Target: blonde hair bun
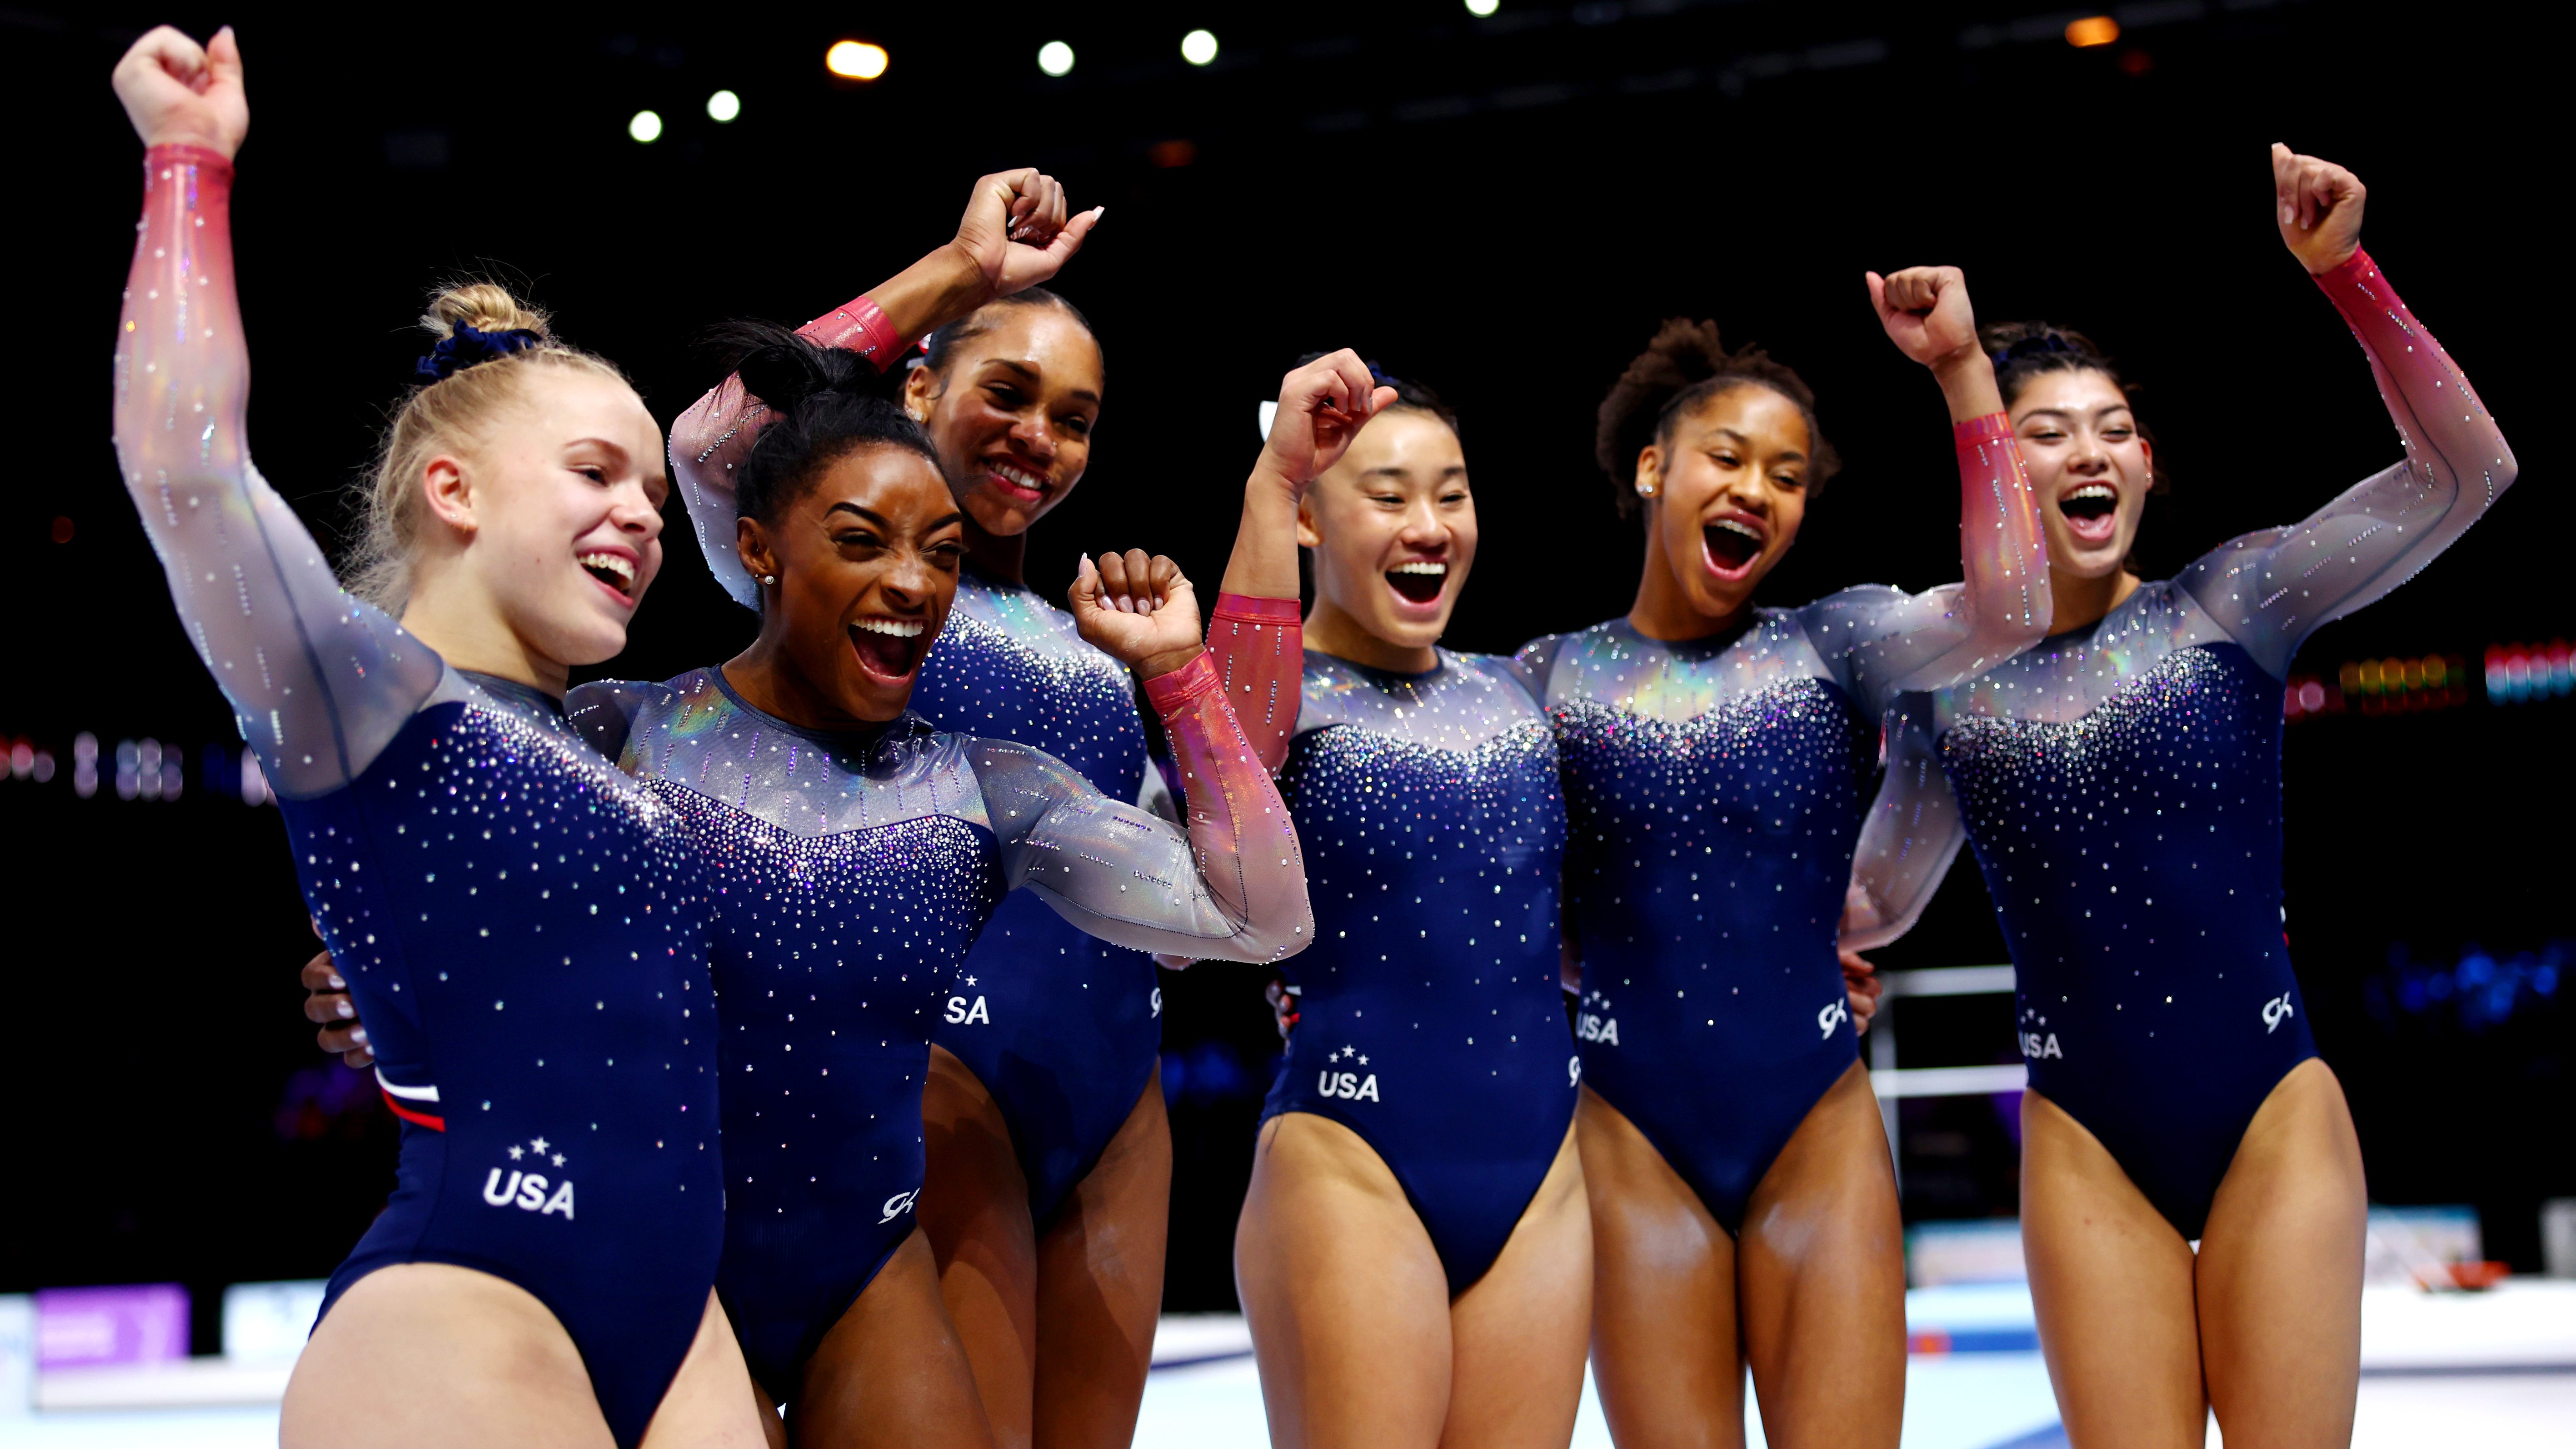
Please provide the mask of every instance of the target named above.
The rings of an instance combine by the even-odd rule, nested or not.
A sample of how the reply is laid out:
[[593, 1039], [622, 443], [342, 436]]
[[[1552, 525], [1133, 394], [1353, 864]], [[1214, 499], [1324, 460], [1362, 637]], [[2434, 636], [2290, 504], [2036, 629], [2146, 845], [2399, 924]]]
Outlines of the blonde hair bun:
[[486, 332], [525, 330], [537, 334], [541, 340], [552, 341], [548, 313], [520, 300], [502, 285], [487, 281], [468, 281], [449, 286], [435, 296], [420, 321], [425, 328], [442, 339], [451, 336], [460, 324]]

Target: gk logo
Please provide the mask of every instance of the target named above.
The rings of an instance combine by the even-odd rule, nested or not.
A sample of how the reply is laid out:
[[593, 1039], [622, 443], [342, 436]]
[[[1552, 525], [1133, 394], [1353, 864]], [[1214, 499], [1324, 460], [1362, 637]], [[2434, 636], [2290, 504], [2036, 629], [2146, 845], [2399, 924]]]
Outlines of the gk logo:
[[1817, 1013], [1817, 1020], [1821, 1029], [1821, 1039], [1829, 1040], [1837, 1026], [1848, 1020], [1849, 1014], [1845, 998], [1838, 998]]
[[1151, 1015], [1158, 1018], [1161, 1012], [1163, 1005], [1162, 993], [1159, 986], [1152, 988], [1150, 997]]
[[919, 1189], [896, 1194], [885, 1201], [882, 1211], [881, 1224], [890, 1222], [903, 1214], [913, 1210]]
[[2264, 1002], [2261, 1013], [2266, 1025], [2266, 1035], [2272, 1034], [2283, 1020], [2295, 1015], [2295, 1010], [2288, 993]]
[[1569, 1058], [1569, 1087], [1579, 1086], [1581, 1071], [1581, 1059], [1579, 1055]]
[[946, 1004], [945, 1019], [949, 1024], [990, 1024], [990, 1016], [985, 997], [977, 995], [970, 1006], [966, 998], [959, 996], [950, 996]]

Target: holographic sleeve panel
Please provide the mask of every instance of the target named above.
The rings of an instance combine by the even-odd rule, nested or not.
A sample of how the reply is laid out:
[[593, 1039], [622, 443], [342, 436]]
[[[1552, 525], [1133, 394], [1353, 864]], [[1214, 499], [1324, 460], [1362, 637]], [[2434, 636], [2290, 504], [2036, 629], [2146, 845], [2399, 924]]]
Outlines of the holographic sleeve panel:
[[1817, 646], [1867, 714], [1875, 718], [1900, 691], [1939, 689], [1981, 674], [2044, 638], [2052, 613], [2043, 529], [2034, 494], [2005, 414], [1998, 413], [1953, 425], [1961, 488], [1961, 556], [1964, 581], [1911, 595], [1883, 588], [1845, 590], [1801, 611]]
[[1274, 599], [1222, 593], [1211, 617], [1208, 639], [1226, 700], [1264, 768], [1274, 773], [1284, 766], [1297, 723], [1303, 672], [1302, 627], [1298, 599]]
[[2516, 462], [2501, 433], [2460, 369], [2407, 309], [2366, 252], [2357, 251], [2350, 261], [2316, 279], [2363, 347], [2407, 454], [2405, 460], [2365, 480], [2298, 525], [2243, 535], [2196, 561], [2176, 579], [2268, 672], [2282, 677], [2301, 642], [2321, 625], [2373, 602], [2417, 573], [2478, 519], [2516, 477]]
[[[730, 375], [674, 421], [668, 455], [711, 573], [737, 603], [757, 611], [760, 591], [740, 563], [736, 545], [734, 468], [743, 460], [770, 414], [767, 408], [748, 394], [738, 376]], [[873, 356], [859, 345], [865, 338], [857, 313], [867, 298], [863, 295], [798, 329], [798, 335], [820, 346], [862, 352], [883, 371], [894, 359]]]
[[999, 740], [976, 738], [969, 751], [1009, 885], [1033, 889], [1063, 917], [1102, 940], [1135, 949], [1205, 959], [1273, 962], [1302, 950], [1313, 934], [1301, 853], [1286, 807], [1225, 702], [1214, 663], [1204, 654], [1182, 669], [1145, 682], [1183, 772], [1187, 831], [1135, 805], [1106, 797], [1074, 770], [1041, 751]]
[[245, 433], [248, 359], [235, 286], [229, 232], [230, 163], [215, 152], [190, 146], [162, 146], [146, 153], [144, 210], [125, 298], [115, 361], [114, 433], [121, 471], [164, 570], [183, 623], [279, 793], [305, 799], [345, 785], [374, 760], [440, 682], [444, 662], [383, 612], [346, 595], [311, 534], [251, 464]]
[[1847, 950], [1869, 950], [1896, 940], [1912, 928], [1941, 883], [1966, 838], [1965, 826], [1940, 761], [1930, 695], [1903, 696], [1886, 718], [1886, 771], [1857, 841], [1839, 943]]

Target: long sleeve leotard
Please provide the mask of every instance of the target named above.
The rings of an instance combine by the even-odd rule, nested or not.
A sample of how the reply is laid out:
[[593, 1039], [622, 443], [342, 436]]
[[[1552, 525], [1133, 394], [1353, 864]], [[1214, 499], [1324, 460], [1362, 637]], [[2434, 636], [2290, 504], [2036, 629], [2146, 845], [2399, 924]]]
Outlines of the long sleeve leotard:
[[535, 1293], [574, 1337], [617, 1441], [637, 1442], [701, 1322], [722, 1236], [704, 891], [673, 814], [584, 745], [537, 690], [454, 670], [382, 612], [343, 593], [313, 539], [250, 463], [244, 427], [249, 362], [231, 268], [225, 159], [191, 147], [157, 147], [146, 158], [145, 206], [116, 352], [115, 433], [121, 471], [163, 565], [183, 623], [278, 791], [304, 894], [369, 1029], [386, 1098], [404, 1122], [394, 1198], [333, 1278], [325, 1309], [356, 1279], [389, 1263], [438, 1260], [497, 1274]]
[[2169, 580], [2142, 584], [2097, 623], [2055, 637], [1968, 681], [1901, 699], [1890, 721], [1890, 771], [1868, 828], [1854, 914], [1878, 938], [1909, 925], [1963, 837], [1973, 844], [2018, 972], [2020, 1041], [2034, 1089], [2085, 1122], [2184, 1237], [2196, 1237], [2245, 1126], [2278, 1079], [2315, 1051], [2282, 933], [2281, 735], [2284, 679], [2296, 650], [2313, 630], [2385, 595], [2457, 539], [2513, 481], [2517, 465], [2499, 430], [2460, 372], [2363, 253], [2316, 279], [2363, 347], [2407, 454], [2298, 524], [2232, 538]]
[[1674, 644], [1646, 638], [1622, 619], [1529, 645], [1518, 660], [1558, 726], [1570, 833], [1566, 871], [1569, 936], [1581, 958], [1584, 990], [1577, 1025], [1587, 1083], [1640, 1127], [1730, 1231], [1759, 1179], [1818, 1098], [1857, 1058], [1835, 947], [1882, 711], [1898, 693], [1982, 670], [2035, 640], [2049, 616], [2036, 506], [2001, 417], [1958, 425], [1966, 582], [1913, 595], [1878, 587], [1848, 589], [1799, 609], [1761, 611], [1736, 635]]
[[1006, 896], [1026, 896], [1081, 931], [1138, 951], [1268, 962], [1299, 950], [1312, 936], [1296, 833], [1217, 692], [1206, 659], [1146, 685], [1188, 781], [1188, 829], [1102, 792], [1057, 758], [1006, 740], [938, 732], [917, 714], [871, 732], [802, 730], [747, 705], [714, 669], [659, 684], [585, 685], [571, 700], [576, 723], [683, 819], [716, 880], [714, 971], [719, 995], [729, 1208], [721, 1288], [755, 1374], [777, 1394], [793, 1393], [804, 1361], [911, 1227], [922, 1177], [921, 1094], [932, 1014], [985, 1018], [972, 950]]
[[1360, 1134], [1393, 1172], [1425, 1225], [1455, 1294], [1471, 1286], [1496, 1259], [1565, 1141], [1580, 1070], [1561, 1011], [1558, 895], [1566, 831], [1553, 729], [1508, 660], [1443, 652], [1427, 674], [1394, 674], [1304, 650], [1294, 602], [1224, 595], [1210, 635], [1230, 700], [1259, 723], [1247, 730], [1275, 770], [1305, 849], [1317, 923], [1317, 945], [1285, 970], [1301, 991], [1298, 1020], [1264, 1112], [1321, 1114]]
[[[931, 1034], [990, 1090], [1010, 1125], [1036, 1221], [1046, 1223], [1127, 1120], [1158, 1067], [1160, 990], [1151, 957], [1085, 933], [1029, 895], [1006, 895], [951, 985], [956, 1004], [938, 1011]], [[1109, 795], [1174, 809], [1147, 757], [1147, 738], [1128, 669], [1078, 638], [1071, 617], [1026, 588], [987, 577], [967, 567], [948, 624], [919, 668], [912, 707], [940, 727], [1034, 746], [1069, 765]], [[757, 609], [760, 593], [738, 560], [732, 475], [770, 413], [730, 377], [689, 409], [674, 426], [671, 457], [711, 570], [738, 602]], [[869, 304], [861, 297], [807, 324], [799, 334], [823, 346], [856, 347], [867, 335], [856, 320]]]

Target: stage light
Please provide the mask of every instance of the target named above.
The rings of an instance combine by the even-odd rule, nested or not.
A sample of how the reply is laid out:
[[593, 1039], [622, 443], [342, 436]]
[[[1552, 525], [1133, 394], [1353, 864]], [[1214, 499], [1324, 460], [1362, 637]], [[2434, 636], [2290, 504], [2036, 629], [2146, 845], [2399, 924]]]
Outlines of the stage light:
[[1465, 0], [1465, 7], [1470, 14], [1480, 18], [1493, 16], [1499, 10], [1499, 0]]
[[1042, 72], [1051, 77], [1062, 77], [1073, 69], [1075, 62], [1074, 51], [1068, 43], [1060, 41], [1049, 41], [1041, 47], [1037, 55], [1037, 63]]
[[738, 118], [741, 111], [741, 102], [737, 94], [729, 90], [718, 90], [711, 95], [706, 104], [706, 110], [709, 117], [719, 123], [728, 123]]
[[2090, 48], [2109, 45], [2117, 41], [2121, 28], [2111, 16], [2097, 15], [2074, 20], [2067, 25], [2064, 33], [2069, 45], [2079, 48]]
[[863, 81], [872, 81], [885, 73], [890, 61], [889, 54], [882, 46], [854, 40], [841, 40], [827, 49], [826, 66], [835, 75]]
[[630, 120], [627, 131], [631, 138], [639, 143], [650, 144], [660, 137], [664, 129], [662, 120], [654, 110], [639, 110]]
[[1209, 30], [1196, 29], [1189, 32], [1183, 37], [1180, 45], [1181, 53], [1186, 62], [1194, 66], [1210, 65], [1217, 56], [1219, 48], [1217, 39]]

